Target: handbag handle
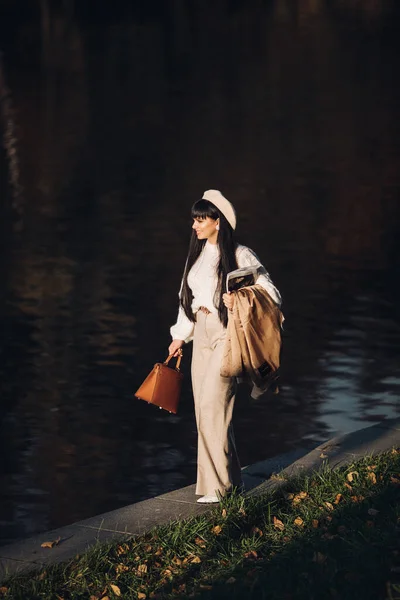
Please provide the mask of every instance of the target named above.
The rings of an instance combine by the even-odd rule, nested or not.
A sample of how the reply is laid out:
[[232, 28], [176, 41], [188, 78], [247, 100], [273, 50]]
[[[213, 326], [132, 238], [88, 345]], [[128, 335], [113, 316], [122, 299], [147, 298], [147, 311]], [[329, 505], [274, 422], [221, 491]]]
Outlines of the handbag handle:
[[[178, 355], [176, 364], [175, 368], [178, 372], [180, 369], [180, 364], [182, 359], [183, 353], [181, 347], [178, 351]], [[164, 363], [164, 365], [168, 365], [169, 362], [173, 356], [172, 354], [170, 355], [169, 355]]]

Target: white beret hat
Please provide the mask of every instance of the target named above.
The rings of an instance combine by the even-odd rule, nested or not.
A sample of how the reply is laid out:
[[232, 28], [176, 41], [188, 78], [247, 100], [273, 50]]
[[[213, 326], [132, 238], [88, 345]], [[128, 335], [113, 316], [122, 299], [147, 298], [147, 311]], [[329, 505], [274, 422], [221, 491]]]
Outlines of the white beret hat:
[[230, 225], [235, 231], [236, 225], [236, 214], [232, 204], [223, 196], [219, 190], [210, 189], [204, 192], [202, 199], [207, 200], [216, 206], [225, 217]]

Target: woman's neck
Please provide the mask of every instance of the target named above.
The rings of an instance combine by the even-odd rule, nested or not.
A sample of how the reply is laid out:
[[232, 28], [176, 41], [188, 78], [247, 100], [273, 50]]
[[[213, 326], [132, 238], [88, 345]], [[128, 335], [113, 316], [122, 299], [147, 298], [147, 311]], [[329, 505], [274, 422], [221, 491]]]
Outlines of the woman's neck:
[[218, 235], [218, 231], [215, 231], [215, 232], [211, 234], [207, 240], [207, 244], [208, 243], [214, 246], [217, 245]]

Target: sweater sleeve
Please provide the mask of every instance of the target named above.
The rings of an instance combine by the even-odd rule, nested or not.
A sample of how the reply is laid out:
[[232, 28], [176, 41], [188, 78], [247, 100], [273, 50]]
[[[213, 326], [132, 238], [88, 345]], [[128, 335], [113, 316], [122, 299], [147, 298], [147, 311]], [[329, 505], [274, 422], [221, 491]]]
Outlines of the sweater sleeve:
[[277, 305], [280, 307], [282, 303], [281, 295], [273, 283], [268, 272], [259, 260], [256, 254], [250, 249], [242, 245], [238, 250], [237, 257], [238, 267], [240, 268], [250, 266], [256, 267], [258, 272], [258, 276], [256, 283], [264, 288], [269, 294]]
[[193, 340], [194, 323], [188, 319], [181, 305], [180, 304], [179, 308], [177, 320], [175, 324], [170, 328], [170, 332], [173, 340], [182, 340], [187, 343]]

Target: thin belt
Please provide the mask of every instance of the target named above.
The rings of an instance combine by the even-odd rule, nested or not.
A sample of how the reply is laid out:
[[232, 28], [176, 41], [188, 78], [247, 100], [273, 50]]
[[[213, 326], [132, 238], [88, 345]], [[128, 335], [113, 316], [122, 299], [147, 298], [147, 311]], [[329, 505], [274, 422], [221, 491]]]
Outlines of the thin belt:
[[203, 306], [200, 306], [198, 310], [201, 311], [207, 315], [212, 313], [211, 312], [208, 308], [207, 308]]

